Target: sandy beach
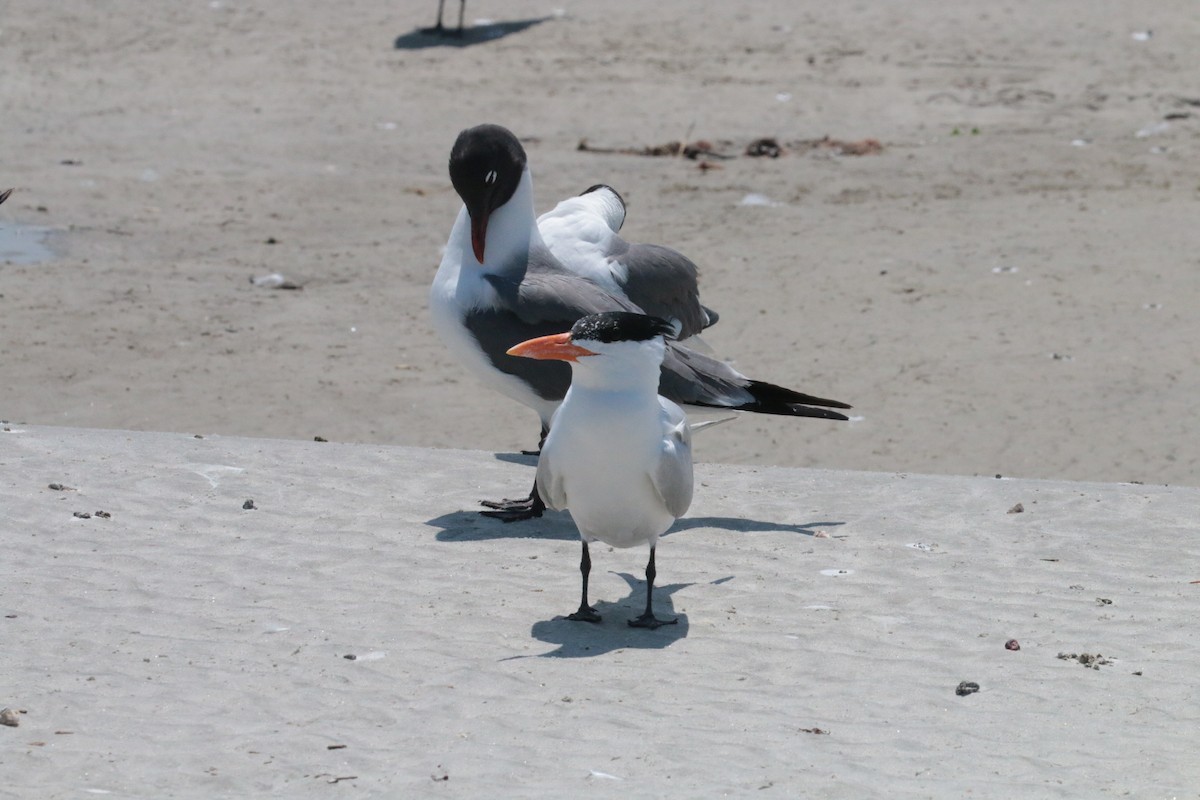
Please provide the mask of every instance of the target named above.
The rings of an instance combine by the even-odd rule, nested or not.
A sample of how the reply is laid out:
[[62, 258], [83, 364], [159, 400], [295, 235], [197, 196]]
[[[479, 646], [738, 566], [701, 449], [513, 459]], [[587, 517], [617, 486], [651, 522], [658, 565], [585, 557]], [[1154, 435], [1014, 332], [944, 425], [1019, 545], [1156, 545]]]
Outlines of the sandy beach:
[[[1, 417], [31, 423], [502, 450], [530, 447], [537, 425], [531, 412], [478, 388], [432, 336], [425, 297], [459, 203], [445, 172], [449, 148], [459, 129], [488, 120], [509, 126], [526, 141], [540, 209], [601, 180], [628, 198], [627, 239], [672, 245], [700, 264], [703, 299], [723, 316], [707, 339], [747, 374], [853, 403], [857, 420], [848, 425], [749, 418], [705, 437], [696, 457], [713, 462], [1200, 485], [1192, 410], [1200, 388], [1200, 247], [1200, 95], [1192, 66], [1200, 31], [1191, 3], [986, 3], [795, 7], [792, 3], [469, 2], [467, 16], [511, 24], [469, 37], [470, 46], [436, 46], [413, 32], [432, 23], [436, 3], [354, 3], [310, 8], [219, 1], [208, 3], [8, 4], [0, 35], [0, 107], [4, 107], [3, 184], [17, 189], [0, 211], [5, 225], [48, 229], [57, 259], [0, 266]], [[730, 157], [705, 170], [688, 158], [579, 152], [582, 139], [591, 147], [625, 149], [704, 139]], [[811, 143], [878, 139], [883, 152], [853, 157]], [[787, 152], [777, 159], [740, 155], [757, 138], [774, 136]], [[278, 273], [302, 291], [253, 287], [250, 278]]]

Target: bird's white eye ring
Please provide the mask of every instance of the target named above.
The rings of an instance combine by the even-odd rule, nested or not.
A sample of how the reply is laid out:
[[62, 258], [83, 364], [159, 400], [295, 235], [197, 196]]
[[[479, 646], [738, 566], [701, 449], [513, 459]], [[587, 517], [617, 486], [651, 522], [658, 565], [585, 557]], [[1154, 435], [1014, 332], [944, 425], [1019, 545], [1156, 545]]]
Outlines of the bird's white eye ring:
[[498, 176], [496, 170], [490, 170], [485, 176], [485, 183], [490, 184], [494, 184], [496, 181]]

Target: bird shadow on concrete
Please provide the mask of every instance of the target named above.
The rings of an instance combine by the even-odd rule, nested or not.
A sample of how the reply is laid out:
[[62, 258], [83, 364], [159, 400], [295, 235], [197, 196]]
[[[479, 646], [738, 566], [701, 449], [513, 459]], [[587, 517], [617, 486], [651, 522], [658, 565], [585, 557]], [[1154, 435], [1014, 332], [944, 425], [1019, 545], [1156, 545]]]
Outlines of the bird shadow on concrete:
[[419, 28], [397, 37], [394, 41], [394, 50], [417, 50], [441, 47], [462, 48], [494, 41], [525, 30], [552, 19], [552, 16], [543, 17], [499, 22], [492, 22], [464, 27], [460, 35], [457, 27], [431, 28]]
[[536, 467], [539, 458], [536, 454], [521, 452], [510, 453], [508, 452], [496, 452], [493, 457], [498, 461], [517, 464], [532, 467]]
[[444, 542], [471, 542], [526, 538], [553, 540], [578, 541], [580, 537], [577, 529], [567, 512], [547, 511], [539, 518], [512, 523], [507, 523], [482, 516], [479, 511], [463, 510], [444, 514], [429, 520], [425, 524], [439, 529], [435, 539]]
[[620, 649], [662, 649], [687, 636], [689, 627], [687, 615], [675, 613], [672, 598], [675, 592], [693, 585], [689, 583], [670, 584], [654, 587], [654, 612], [657, 617], [676, 617], [677, 622], [653, 630], [629, 627], [628, 621], [640, 615], [645, 607], [645, 581], [628, 574], [614, 572], [626, 581], [630, 594], [618, 601], [592, 600], [592, 605], [603, 618], [599, 623], [578, 622], [567, 619], [565, 614], [535, 623], [531, 629], [531, 636], [540, 641], [558, 646], [555, 650], [531, 656], [513, 656], [502, 660], [514, 660], [524, 658], [583, 658], [599, 656]]
[[[478, 511], [460, 510], [427, 520], [426, 524], [439, 529], [435, 539], [444, 542], [470, 542], [525, 538], [568, 541], [578, 541], [580, 537], [577, 528], [567, 512], [546, 511], [540, 518], [508, 523], [482, 516]], [[704, 516], [700, 517], [686, 517], [679, 520], [662, 537], [668, 537], [688, 530], [710, 528], [739, 533], [770, 532], [787, 532], [813, 537], [818, 529], [840, 526], [843, 522], [825, 521], [793, 524], [745, 518]]]
[[664, 536], [694, 529], [711, 528], [743, 533], [760, 532], [789, 532], [812, 537], [816, 535], [819, 529], [839, 526], [846, 523], [835, 521], [817, 521], [797, 524], [793, 524], [739, 517], [730, 517], [699, 516], [680, 518]]

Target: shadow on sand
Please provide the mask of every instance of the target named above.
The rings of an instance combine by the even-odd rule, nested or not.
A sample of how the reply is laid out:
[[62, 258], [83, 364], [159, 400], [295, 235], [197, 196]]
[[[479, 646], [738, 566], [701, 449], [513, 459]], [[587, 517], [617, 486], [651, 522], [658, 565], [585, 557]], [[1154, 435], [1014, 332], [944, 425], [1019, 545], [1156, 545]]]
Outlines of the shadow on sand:
[[400, 50], [417, 50], [441, 47], [462, 48], [494, 41], [522, 31], [554, 18], [543, 17], [502, 22], [493, 22], [464, 28], [460, 36], [457, 28], [420, 28], [399, 36], [394, 41], [394, 48]]
[[[552, 540], [579, 541], [579, 532], [567, 512], [546, 511], [541, 518], [512, 523], [507, 523], [481, 516], [478, 511], [460, 510], [427, 520], [426, 524], [438, 529], [436, 540], [446, 542], [469, 542], [502, 539], [534, 538]], [[668, 537], [687, 530], [712, 528], [739, 533], [770, 532], [786, 532], [812, 537], [820, 529], [839, 526], [845, 523], [833, 521], [821, 521], [793, 524], [743, 518], [703, 516], [681, 518], [663, 537]]]

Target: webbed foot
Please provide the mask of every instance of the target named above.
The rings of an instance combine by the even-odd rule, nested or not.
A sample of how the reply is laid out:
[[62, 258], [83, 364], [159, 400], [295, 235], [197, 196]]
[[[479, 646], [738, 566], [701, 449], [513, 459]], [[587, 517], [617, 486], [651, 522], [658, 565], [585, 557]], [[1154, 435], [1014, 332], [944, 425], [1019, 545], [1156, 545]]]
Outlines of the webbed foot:
[[481, 501], [482, 505], [492, 510], [480, 512], [483, 516], [500, 520], [508, 523], [541, 517], [546, 507], [540, 497], [534, 492], [529, 497], [520, 499], [506, 499], [499, 501]]
[[581, 606], [577, 611], [567, 616], [566, 619], [574, 621], [582, 621], [586, 622], [597, 623], [601, 621], [601, 616], [594, 607], [588, 606]]
[[663, 618], [658, 618], [649, 613], [645, 613], [637, 618], [628, 621], [629, 627], [652, 629], [656, 629], [664, 625], [677, 624], [678, 620], [677, 617]]

